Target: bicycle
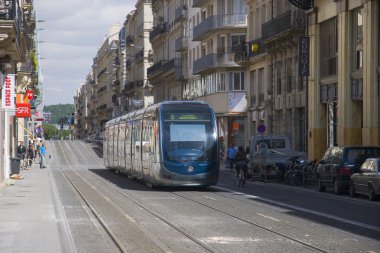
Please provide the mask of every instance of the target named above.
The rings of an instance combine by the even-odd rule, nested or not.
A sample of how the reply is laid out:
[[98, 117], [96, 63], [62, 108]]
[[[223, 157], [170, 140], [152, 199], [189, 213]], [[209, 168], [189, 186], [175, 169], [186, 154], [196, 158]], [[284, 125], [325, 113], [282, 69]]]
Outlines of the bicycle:
[[247, 168], [246, 164], [244, 165], [238, 165], [237, 163], [236, 167], [237, 173], [237, 183], [238, 187], [244, 187], [245, 185], [246, 180], [247, 176]]

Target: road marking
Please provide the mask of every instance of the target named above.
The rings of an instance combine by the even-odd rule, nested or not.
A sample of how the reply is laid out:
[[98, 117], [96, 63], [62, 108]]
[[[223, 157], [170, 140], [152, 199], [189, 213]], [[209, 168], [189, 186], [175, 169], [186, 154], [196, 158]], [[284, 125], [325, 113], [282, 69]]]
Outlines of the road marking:
[[203, 196], [204, 198], [209, 199], [216, 201], [216, 199], [212, 198], [213, 197]]
[[355, 221], [339, 217], [325, 213], [320, 212], [300, 207], [284, 203], [253, 195], [237, 192], [226, 188], [215, 186], [213, 186], [213, 188], [237, 194], [243, 195], [250, 198], [254, 198], [260, 200], [265, 201], [265, 202], [289, 208], [307, 213], [309, 213], [320, 216], [328, 218], [345, 223], [372, 230], [377, 231], [375, 232], [380, 232], [380, 227], [367, 224], [360, 222]]
[[276, 221], [280, 222], [279, 221], [281, 220], [279, 220], [269, 216], [264, 215], [260, 213], [257, 213], [257, 215], [262, 216], [262, 217]]

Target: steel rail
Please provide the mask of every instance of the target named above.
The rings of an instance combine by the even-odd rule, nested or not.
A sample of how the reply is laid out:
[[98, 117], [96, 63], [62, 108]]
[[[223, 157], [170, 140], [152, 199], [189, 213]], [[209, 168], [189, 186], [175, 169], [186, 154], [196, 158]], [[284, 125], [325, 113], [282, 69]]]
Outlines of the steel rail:
[[[197, 244], [208, 252], [215, 253], [219, 253], [220, 251], [205, 243], [200, 240], [193, 235], [181, 228], [177, 225], [173, 223], [168, 219], [156, 212], [149, 209], [143, 205], [133, 198], [119, 190], [119, 188], [114, 186], [106, 180], [100, 178], [93, 173], [88, 171], [88, 170], [81, 167], [78, 162], [79, 167], [83, 171], [87, 173], [110, 188], [117, 193], [126, 198], [139, 207], [144, 210], [148, 213], [154, 216], [180, 233], [189, 239]], [[146, 228], [137, 222], [133, 223], [140, 228], [143, 232], [147, 233], [146, 235], [162, 250], [165, 252], [170, 252], [169, 248], [155, 236]], [[115, 205], [119, 207], [120, 211], [122, 211], [129, 216], [116, 202], [108, 198]], [[99, 162], [90, 151], [86, 151], [100, 164], [104, 169], [104, 165]], [[72, 150], [68, 148], [69, 152], [73, 153]]]

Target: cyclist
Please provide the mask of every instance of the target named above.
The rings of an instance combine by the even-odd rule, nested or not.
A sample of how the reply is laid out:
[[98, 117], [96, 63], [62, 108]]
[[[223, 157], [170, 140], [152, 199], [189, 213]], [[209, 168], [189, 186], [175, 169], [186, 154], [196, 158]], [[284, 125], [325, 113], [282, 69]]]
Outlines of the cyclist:
[[237, 177], [239, 177], [240, 170], [243, 170], [244, 180], [246, 179], [246, 175], [248, 170], [247, 163], [247, 157], [246, 152], [245, 152], [243, 147], [241, 146], [239, 146], [238, 149], [238, 151], [236, 155], [236, 165]]

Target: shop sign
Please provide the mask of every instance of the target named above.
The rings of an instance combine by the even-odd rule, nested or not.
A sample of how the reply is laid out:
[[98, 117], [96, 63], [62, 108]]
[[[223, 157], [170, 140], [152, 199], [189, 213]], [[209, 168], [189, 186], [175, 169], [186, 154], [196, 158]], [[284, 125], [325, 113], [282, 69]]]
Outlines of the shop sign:
[[7, 75], [5, 79], [4, 84], [2, 91], [2, 109], [15, 109], [15, 91], [14, 93], [15, 87], [15, 75]]
[[299, 42], [299, 76], [305, 77], [309, 76], [309, 52], [309, 37], [300, 37]]
[[31, 107], [29, 103], [16, 103], [16, 117], [19, 118], [29, 118], [31, 115]]
[[34, 94], [33, 90], [26, 90], [26, 96], [28, 100], [32, 100], [34, 95]]

